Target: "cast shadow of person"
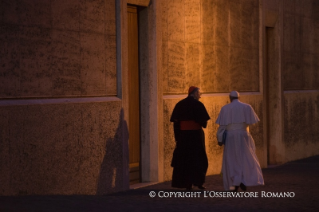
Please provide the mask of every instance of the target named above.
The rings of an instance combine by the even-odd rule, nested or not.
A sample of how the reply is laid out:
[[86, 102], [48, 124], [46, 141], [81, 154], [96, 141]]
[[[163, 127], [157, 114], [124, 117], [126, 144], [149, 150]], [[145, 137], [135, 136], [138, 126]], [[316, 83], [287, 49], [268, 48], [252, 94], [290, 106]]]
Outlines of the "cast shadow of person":
[[129, 190], [129, 157], [128, 140], [129, 136], [127, 123], [124, 119], [124, 112], [123, 107], [120, 112], [119, 122], [114, 138], [108, 138], [106, 142], [105, 150], [105, 154], [100, 168], [100, 172], [97, 184], [97, 195], [103, 195], [125, 190]]

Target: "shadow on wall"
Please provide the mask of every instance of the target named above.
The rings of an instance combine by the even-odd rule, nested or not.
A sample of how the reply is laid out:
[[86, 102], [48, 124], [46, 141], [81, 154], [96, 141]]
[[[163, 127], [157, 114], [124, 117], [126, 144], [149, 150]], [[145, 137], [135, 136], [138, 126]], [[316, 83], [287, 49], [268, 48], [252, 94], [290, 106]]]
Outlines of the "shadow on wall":
[[119, 122], [114, 138], [108, 138], [106, 142], [105, 150], [105, 154], [101, 165], [96, 194], [98, 195], [102, 195], [129, 189], [129, 161], [128, 138], [129, 139], [127, 122], [124, 119], [124, 112], [122, 107], [120, 114]]

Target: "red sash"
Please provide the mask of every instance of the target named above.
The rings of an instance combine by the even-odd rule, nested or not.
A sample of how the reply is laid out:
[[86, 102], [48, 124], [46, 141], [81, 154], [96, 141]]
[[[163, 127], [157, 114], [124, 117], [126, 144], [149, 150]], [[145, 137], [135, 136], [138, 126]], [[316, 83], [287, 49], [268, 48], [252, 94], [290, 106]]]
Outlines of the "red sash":
[[180, 121], [180, 130], [197, 130], [201, 129], [201, 125], [194, 121], [190, 120], [188, 121]]

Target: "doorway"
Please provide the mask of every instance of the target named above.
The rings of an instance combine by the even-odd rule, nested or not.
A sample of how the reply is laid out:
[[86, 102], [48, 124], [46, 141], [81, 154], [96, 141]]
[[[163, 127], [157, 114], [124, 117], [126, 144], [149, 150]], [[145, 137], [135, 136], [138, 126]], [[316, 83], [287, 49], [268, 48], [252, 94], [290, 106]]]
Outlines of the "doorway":
[[266, 67], [264, 77], [264, 93], [265, 91], [264, 99], [266, 110], [266, 119], [267, 155], [267, 165], [274, 165], [279, 163], [282, 161], [284, 153], [284, 148], [282, 144], [283, 138], [283, 128], [282, 101], [282, 92], [281, 75], [279, 59], [280, 51], [279, 42], [277, 32], [275, 27], [266, 27]]
[[139, 58], [138, 19], [138, 7], [134, 6], [127, 5], [128, 31], [128, 73], [129, 115], [129, 168], [130, 168], [129, 172], [130, 184], [138, 183], [141, 181], [140, 176], [141, 169], [140, 168], [140, 117], [140, 94], [139, 71]]

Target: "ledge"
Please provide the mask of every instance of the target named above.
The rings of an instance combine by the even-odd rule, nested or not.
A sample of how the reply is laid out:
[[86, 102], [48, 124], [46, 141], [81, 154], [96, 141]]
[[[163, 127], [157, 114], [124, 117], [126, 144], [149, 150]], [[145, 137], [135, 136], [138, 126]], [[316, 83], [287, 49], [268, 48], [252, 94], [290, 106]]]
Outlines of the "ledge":
[[0, 100], [0, 106], [6, 106], [25, 105], [37, 105], [52, 104], [56, 104], [75, 103], [81, 103], [100, 102], [101, 102], [121, 101], [121, 99], [117, 97], [89, 97], [85, 98], [65, 98], [45, 99], [6, 99]]

